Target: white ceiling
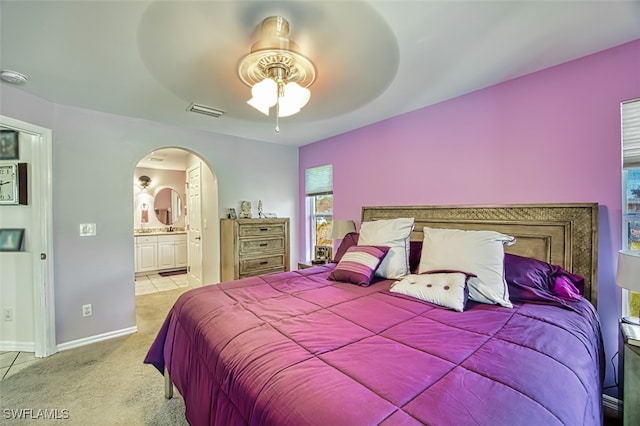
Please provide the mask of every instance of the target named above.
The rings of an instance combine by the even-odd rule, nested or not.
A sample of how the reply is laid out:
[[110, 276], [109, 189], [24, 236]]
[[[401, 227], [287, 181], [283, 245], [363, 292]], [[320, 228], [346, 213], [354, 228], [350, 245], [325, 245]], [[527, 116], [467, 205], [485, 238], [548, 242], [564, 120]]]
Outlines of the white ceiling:
[[[0, 68], [23, 72], [30, 80], [21, 88], [53, 102], [262, 141], [300, 146], [624, 43], [640, 38], [640, 1], [490, 1], [474, 0], [440, 1], [233, 1], [132, 0], [126, 1], [0, 0]], [[280, 133], [275, 133], [275, 117], [266, 117], [246, 104], [251, 92], [237, 77], [237, 63], [249, 51], [257, 25], [266, 17], [280, 14], [290, 22], [291, 38], [316, 65], [318, 73], [310, 102], [299, 114], [280, 120]], [[220, 119], [185, 111], [193, 101], [226, 111]]]
[[189, 157], [191, 154], [186, 150], [178, 148], [164, 148], [152, 152], [143, 158], [138, 162], [137, 167], [156, 169], [173, 170], [179, 170], [183, 171], [187, 170]]

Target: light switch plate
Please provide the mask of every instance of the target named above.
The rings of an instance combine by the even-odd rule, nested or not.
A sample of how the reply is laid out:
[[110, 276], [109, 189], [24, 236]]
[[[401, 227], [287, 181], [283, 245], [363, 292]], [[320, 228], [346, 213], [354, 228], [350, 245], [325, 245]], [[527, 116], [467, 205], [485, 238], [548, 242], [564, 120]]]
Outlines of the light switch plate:
[[80, 224], [80, 236], [95, 236], [96, 234], [96, 225], [97, 224], [94, 223], [90, 224]]

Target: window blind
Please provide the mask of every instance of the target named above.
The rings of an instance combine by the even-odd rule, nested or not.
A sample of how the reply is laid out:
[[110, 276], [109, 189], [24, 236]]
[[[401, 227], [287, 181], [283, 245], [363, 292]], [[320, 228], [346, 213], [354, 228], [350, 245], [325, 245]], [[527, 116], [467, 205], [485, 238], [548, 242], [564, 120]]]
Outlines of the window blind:
[[333, 181], [332, 170], [332, 164], [325, 165], [309, 168], [305, 170], [305, 192], [307, 196], [312, 196], [332, 194], [333, 190], [332, 185]]
[[623, 164], [625, 168], [630, 167], [640, 167], [640, 99], [636, 99], [627, 102], [623, 102], [621, 106], [622, 124]]

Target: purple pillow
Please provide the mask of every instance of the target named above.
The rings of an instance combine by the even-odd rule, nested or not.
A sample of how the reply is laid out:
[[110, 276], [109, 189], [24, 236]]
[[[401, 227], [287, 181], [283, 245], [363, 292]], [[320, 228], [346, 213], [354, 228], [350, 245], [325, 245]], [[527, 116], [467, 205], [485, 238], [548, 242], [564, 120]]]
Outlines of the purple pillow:
[[[571, 300], [581, 300], [581, 294], [572, 281], [568, 276], [564, 275], [560, 275], [555, 277], [554, 281], [554, 285], [553, 292], [560, 297], [564, 299]], [[585, 280], [582, 280], [583, 285]]]
[[348, 248], [328, 278], [331, 280], [345, 282], [367, 286], [370, 284], [376, 270], [386, 255], [390, 248], [385, 246], [360, 246], [356, 245]]
[[536, 259], [505, 253], [504, 261], [505, 279], [509, 287], [510, 299], [522, 301], [548, 301], [555, 302], [570, 301], [579, 299], [584, 290], [584, 279], [565, 270], [559, 266], [550, 264]]
[[410, 241], [409, 263], [410, 267], [410, 272], [414, 274], [418, 272], [418, 268], [420, 263], [422, 249], [423, 241]]
[[334, 258], [332, 262], [337, 264], [342, 258], [348, 249], [349, 247], [357, 245], [359, 237], [359, 233], [351, 232], [346, 235], [343, 239], [340, 245], [336, 251]]

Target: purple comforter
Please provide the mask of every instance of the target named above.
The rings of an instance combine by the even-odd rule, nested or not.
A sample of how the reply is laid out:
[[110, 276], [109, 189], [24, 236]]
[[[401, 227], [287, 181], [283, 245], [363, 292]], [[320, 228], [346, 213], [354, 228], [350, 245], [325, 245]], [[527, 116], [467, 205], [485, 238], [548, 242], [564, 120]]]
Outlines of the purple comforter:
[[537, 303], [515, 303], [514, 309], [469, 302], [465, 312], [460, 313], [389, 292], [391, 281], [383, 280], [366, 287], [326, 280], [334, 264], [302, 270], [250, 278], [203, 287], [183, 294], [172, 308], [145, 360], [162, 372], [165, 366], [185, 401], [187, 420], [193, 425], [420, 425], [601, 425], [601, 384], [602, 360], [599, 322], [593, 307], [585, 299], [574, 304], [572, 309]]

